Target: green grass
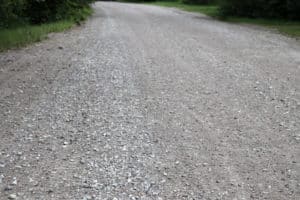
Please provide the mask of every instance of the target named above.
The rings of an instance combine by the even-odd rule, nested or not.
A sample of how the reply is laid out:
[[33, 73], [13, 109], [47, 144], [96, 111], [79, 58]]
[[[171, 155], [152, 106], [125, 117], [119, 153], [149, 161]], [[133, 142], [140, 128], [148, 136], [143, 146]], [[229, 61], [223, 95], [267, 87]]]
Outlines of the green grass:
[[224, 20], [229, 22], [236, 23], [241, 23], [257, 25], [264, 26], [268, 28], [276, 30], [285, 35], [297, 38], [298, 40], [300, 37], [300, 22], [298, 21], [287, 21], [275, 19], [255, 19], [236, 17], [228, 17], [228, 18]]
[[93, 11], [89, 8], [83, 8], [74, 18], [69, 20], [65, 20], [49, 23], [38, 25], [30, 25], [26, 24], [20, 25], [14, 28], [0, 29], [0, 51], [2, 51], [13, 48], [19, 48], [31, 43], [40, 41], [47, 38], [48, 34], [52, 32], [60, 32], [68, 29], [79, 23], [81, 21], [86, 19]]
[[75, 22], [71, 21], [58, 21], [60, 22], [48, 23], [50, 24], [34, 25], [28, 25], [16, 28], [6, 29], [4, 29], [0, 30], [0, 51], [1, 51], [12, 48], [18, 48], [34, 42], [40, 41], [46, 38], [47, 38], [48, 33], [54, 32], [58, 32], [63, 31], [73, 26]]
[[223, 21], [234, 23], [252, 24], [267, 27], [278, 31], [283, 34], [297, 38], [300, 38], [300, 22], [298, 21], [288, 21], [273, 19], [254, 19], [238, 17], [234, 17], [220, 18], [219, 15], [218, 10], [218, 6], [216, 5], [189, 5], [178, 2], [159, 1], [157, 2], [149, 3], [152, 5], [156, 5], [161, 6], [178, 8], [185, 11], [201, 13], [205, 14]]

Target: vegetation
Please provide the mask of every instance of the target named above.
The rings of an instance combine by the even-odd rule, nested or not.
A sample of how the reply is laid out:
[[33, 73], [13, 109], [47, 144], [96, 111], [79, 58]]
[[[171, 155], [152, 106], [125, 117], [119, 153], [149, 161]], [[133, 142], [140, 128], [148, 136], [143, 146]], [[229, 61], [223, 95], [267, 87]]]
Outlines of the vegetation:
[[77, 20], [79, 21], [83, 19], [81, 11], [89, 7], [89, 4], [94, 0], [0, 0], [0, 27], [2, 28], [13, 27], [20, 24], [39, 24], [49, 22], [53, 22], [59, 20]]
[[[178, 8], [186, 11], [203, 13], [210, 16], [229, 22], [236, 23], [245, 23], [265, 26], [279, 31], [281, 33], [300, 38], [300, 21], [295, 18], [275, 17], [272, 18], [268, 17], [263, 18], [263, 17], [252, 17], [235, 14], [228, 14], [224, 15], [222, 8], [220, 3], [215, 3], [218, 1], [211, 1], [210, 3], [190, 4], [192, 3], [187, 4], [180, 1], [156, 1], [151, 3], [153, 5], [172, 7]], [[291, 14], [290, 14], [290, 16], [296, 16]], [[238, 2], [244, 2], [243, 0]], [[300, 14], [300, 10], [298, 8], [299, 12]]]
[[[46, 37], [47, 33], [61, 31], [71, 27], [74, 23], [78, 23], [86, 18], [91, 12], [89, 4], [95, 0], [0, 0], [0, 51], [9, 48], [22, 46], [28, 43], [38, 41]], [[196, 12], [200, 12], [210, 16], [217, 17], [227, 21], [241, 23], [248, 23], [262, 25], [277, 29], [279, 31], [293, 36], [300, 37], [300, 0], [176, 0], [172, 1], [138, 0], [123, 0], [121, 1], [144, 2], [151, 2], [156, 5], [175, 7], [188, 11]]]
[[46, 0], [42, 1], [38, 0], [27, 0], [28, 2], [25, 13], [29, 18], [30, 22], [35, 24], [40, 23], [65, 19], [69, 19], [77, 21], [80, 21], [84, 19], [82, 15], [81, 14], [81, 10], [88, 7], [88, 4], [92, 2], [92, 0]]
[[71, 27], [76, 23], [78, 23], [83, 20], [92, 13], [92, 11], [88, 4], [94, 1], [92, 0], [0, 0], [0, 51], [14, 47], [19, 47], [32, 42], [39, 41], [42, 39], [46, 38], [48, 33], [62, 31]]
[[223, 20], [234, 23], [242, 23], [264, 26], [271, 29], [278, 31], [283, 34], [294, 37], [299, 39], [300, 37], [300, 21], [294, 21], [275, 19], [253, 18], [239, 17], [238, 17], [228, 17]]
[[185, 4], [195, 4], [206, 5], [215, 3], [215, 0], [182, 0], [181, 2]]
[[195, 6], [200, 5], [213, 5], [218, 6], [218, 10], [217, 15], [224, 17], [229, 17], [236, 16], [254, 18], [261, 18], [287, 20], [300, 20], [300, 0], [167, 0], [163, 2], [154, 0], [123, 0], [123, 1], [146, 2], [157, 2], [157, 4], [172, 5], [176, 5], [176, 7], [180, 6], [186, 8], [184, 4]]
[[254, 18], [272, 18], [281, 19], [300, 20], [300, 0], [242, 0], [244, 1], [238, 0], [219, 0], [220, 10], [220, 14], [224, 16], [240, 16]]

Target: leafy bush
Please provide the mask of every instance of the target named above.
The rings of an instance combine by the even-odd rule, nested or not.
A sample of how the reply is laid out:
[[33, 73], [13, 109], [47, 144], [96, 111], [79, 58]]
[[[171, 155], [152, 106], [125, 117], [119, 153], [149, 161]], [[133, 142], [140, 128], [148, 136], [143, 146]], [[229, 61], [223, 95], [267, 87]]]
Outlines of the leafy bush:
[[0, 0], [0, 27], [7, 27], [9, 26], [9, 22], [14, 23], [16, 23], [22, 19], [19, 18], [23, 17], [23, 13], [26, 3], [26, 1], [24, 0]]
[[83, 18], [82, 11], [86, 7], [88, 7], [89, 3], [93, 2], [93, 0], [0, 0], [0, 27], [8, 27], [15, 23], [19, 21], [27, 21], [33, 24], [36, 24], [48, 22], [64, 19], [69, 19], [80, 20]]
[[287, 0], [287, 17], [291, 19], [296, 19], [300, 20], [300, 1], [298, 0]]
[[32, 23], [43, 23], [49, 21], [54, 21], [69, 18], [75, 18], [76, 20], [80, 20], [80, 16], [76, 16], [80, 13], [80, 9], [81, 10], [89, 4], [87, 3], [93, 2], [90, 0], [28, 0], [28, 5], [26, 9], [26, 13]]
[[249, 17], [258, 18], [262, 17], [263, 18], [273, 18], [296, 19], [300, 19], [300, 0], [242, 0], [244, 1], [238, 0], [220, 0], [220, 11], [221, 15], [225, 16], [234, 15]]

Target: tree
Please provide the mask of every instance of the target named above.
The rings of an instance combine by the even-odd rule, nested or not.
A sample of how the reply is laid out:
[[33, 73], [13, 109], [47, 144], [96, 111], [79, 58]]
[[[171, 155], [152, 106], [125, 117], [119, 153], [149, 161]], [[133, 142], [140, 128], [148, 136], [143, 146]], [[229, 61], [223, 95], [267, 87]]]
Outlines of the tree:
[[238, 0], [220, 0], [220, 10], [222, 15], [226, 16], [231, 15], [235, 15], [249, 17], [254, 17], [256, 18], [261, 17], [269, 18], [292, 19], [300, 19], [300, 0], [242, 0], [244, 1]]

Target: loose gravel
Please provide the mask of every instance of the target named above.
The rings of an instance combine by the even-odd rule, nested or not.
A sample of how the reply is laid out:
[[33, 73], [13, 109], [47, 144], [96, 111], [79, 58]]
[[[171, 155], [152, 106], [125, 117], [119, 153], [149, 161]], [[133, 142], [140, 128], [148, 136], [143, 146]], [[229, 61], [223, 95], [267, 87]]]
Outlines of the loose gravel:
[[273, 32], [243, 25], [230, 24], [216, 21], [204, 16], [171, 9], [152, 6], [107, 2], [98, 2], [94, 5], [95, 13], [87, 23], [70, 31], [51, 35], [49, 39], [20, 50], [10, 50], [0, 55], [0, 199], [30, 199], [127, 200], [199, 199], [210, 200], [241, 200], [245, 199], [294, 200], [300, 199], [300, 154], [299, 150], [300, 136], [300, 46], [298, 41]]

